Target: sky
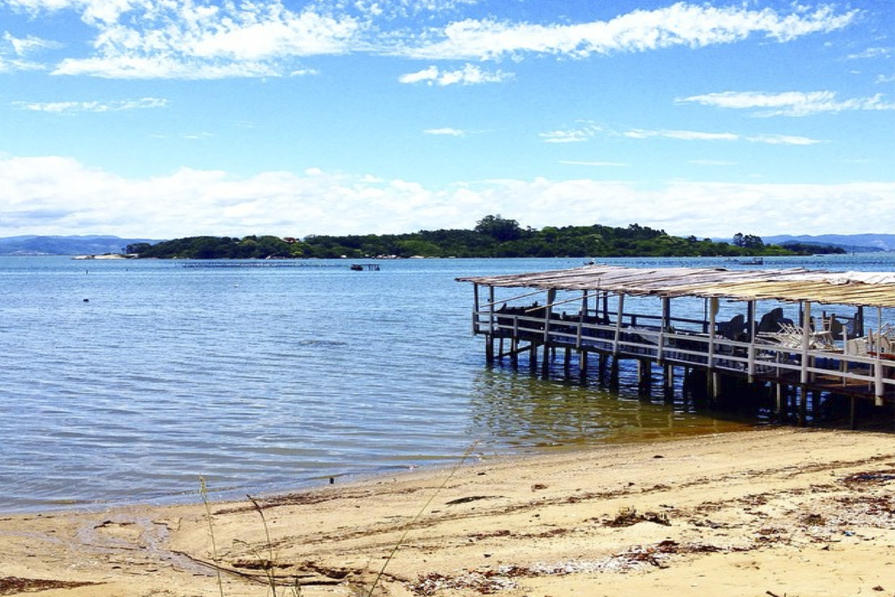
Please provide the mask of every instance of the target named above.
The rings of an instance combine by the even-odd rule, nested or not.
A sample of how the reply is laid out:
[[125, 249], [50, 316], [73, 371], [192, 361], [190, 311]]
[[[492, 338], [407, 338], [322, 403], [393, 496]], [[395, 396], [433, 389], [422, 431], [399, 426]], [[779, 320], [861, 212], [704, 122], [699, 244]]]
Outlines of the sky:
[[501, 215], [526, 227], [640, 224], [681, 236], [729, 238], [735, 235], [895, 233], [895, 1], [883, 0], [834, 2], [759, 0], [658, 1], [648, 0], [234, 0], [0, 0], [0, 236], [112, 234], [127, 238], [169, 239], [190, 236], [381, 234], [472, 227], [486, 215]]

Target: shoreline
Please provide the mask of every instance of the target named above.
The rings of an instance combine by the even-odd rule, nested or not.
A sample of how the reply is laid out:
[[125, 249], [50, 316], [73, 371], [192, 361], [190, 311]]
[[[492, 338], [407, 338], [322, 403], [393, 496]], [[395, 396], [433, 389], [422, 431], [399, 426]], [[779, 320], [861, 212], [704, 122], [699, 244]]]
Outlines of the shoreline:
[[[491, 461], [520, 458], [536, 458], [558, 453], [585, 452], [595, 447], [660, 442], [678, 439], [728, 433], [736, 433], [773, 426], [769, 423], [746, 419], [710, 419], [700, 426], [673, 428], [658, 428], [647, 433], [644, 428], [636, 428], [634, 432], [626, 435], [615, 434], [591, 443], [561, 443], [527, 446], [520, 449], [496, 449], [480, 456]], [[320, 472], [285, 485], [281, 482], [253, 487], [239, 486], [222, 489], [212, 484], [209, 488], [209, 499], [215, 502], [239, 501], [248, 494], [262, 499], [285, 493], [313, 490], [326, 487], [333, 478], [336, 485], [355, 484], [412, 471], [437, 473], [441, 470], [450, 468], [464, 457], [462, 453], [454, 455], [440, 455], [421, 462], [390, 464], [348, 471]], [[35, 514], [85, 513], [125, 508], [134, 506], [154, 508], [173, 507], [195, 503], [199, 498], [199, 484], [203, 474], [196, 474], [191, 489], [124, 497], [123, 491], [116, 492], [115, 497], [93, 500], [69, 498], [24, 502], [20, 497], [15, 506], [6, 511], [0, 503], [0, 517]]]
[[[376, 595], [592, 595], [691, 593], [737, 595], [895, 595], [895, 436], [891, 433], [761, 427], [747, 431], [595, 447], [535, 456], [512, 456], [381, 476], [247, 501], [165, 506], [125, 506], [102, 510], [0, 515], [0, 596], [40, 588], [46, 596], [155, 597], [222, 595], [244, 597], [269, 594], [261, 580], [268, 571], [285, 583], [299, 581], [302, 597], [358, 594], [353, 589], [376, 587]], [[219, 587], [215, 564], [224, 570]], [[277, 593], [292, 594], [284, 584]]]

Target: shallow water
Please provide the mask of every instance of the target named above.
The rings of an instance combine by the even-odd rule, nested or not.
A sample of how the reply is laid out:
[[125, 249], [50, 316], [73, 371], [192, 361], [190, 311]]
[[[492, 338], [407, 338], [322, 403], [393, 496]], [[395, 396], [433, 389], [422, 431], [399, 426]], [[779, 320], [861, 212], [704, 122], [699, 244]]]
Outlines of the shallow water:
[[[1, 511], [27, 511], [139, 502], [166, 503], [196, 499], [201, 475], [218, 498], [297, 488], [348, 475], [364, 475], [434, 463], [454, 462], [474, 444], [476, 454], [506, 454], [744, 428], [745, 423], [688, 412], [680, 406], [637, 400], [633, 389], [612, 394], [595, 387], [532, 378], [527, 371], [485, 367], [482, 342], [471, 335], [472, 285], [456, 282], [455, 277], [556, 269], [581, 265], [581, 260], [414, 260], [381, 262], [381, 272], [351, 272], [346, 261], [311, 262], [270, 267], [184, 267], [185, 261], [80, 261], [55, 257], [0, 258], [0, 346], [4, 371], [0, 399], [0, 485], [5, 490]], [[891, 270], [892, 258], [879, 256], [780, 261], [771, 265]], [[626, 264], [705, 265], [699, 260], [618, 260]]]

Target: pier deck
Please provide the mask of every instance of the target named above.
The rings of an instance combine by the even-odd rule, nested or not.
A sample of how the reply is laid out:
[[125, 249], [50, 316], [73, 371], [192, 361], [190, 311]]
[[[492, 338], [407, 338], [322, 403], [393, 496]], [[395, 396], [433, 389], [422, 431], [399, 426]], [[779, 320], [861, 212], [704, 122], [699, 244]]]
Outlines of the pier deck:
[[722, 375], [776, 388], [778, 397], [791, 390], [833, 394], [854, 400], [869, 400], [878, 408], [895, 405], [895, 326], [891, 325], [895, 299], [895, 275], [886, 273], [836, 272], [797, 269], [737, 271], [689, 268], [638, 269], [599, 265], [566, 270], [488, 277], [458, 278], [474, 284], [473, 334], [485, 336], [488, 361], [527, 356], [534, 367], [541, 349], [544, 364], [559, 351], [564, 352], [567, 365], [575, 354], [583, 371], [589, 355], [636, 360], [640, 368], [648, 372], [651, 365], [661, 366], [669, 377], [678, 366], [687, 375], [701, 371], [711, 395], [718, 396]]

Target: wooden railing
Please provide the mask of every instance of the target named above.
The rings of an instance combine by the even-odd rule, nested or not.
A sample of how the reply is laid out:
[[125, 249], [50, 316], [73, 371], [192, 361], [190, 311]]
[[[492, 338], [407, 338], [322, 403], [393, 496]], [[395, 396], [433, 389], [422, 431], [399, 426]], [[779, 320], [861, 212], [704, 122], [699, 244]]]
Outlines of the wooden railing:
[[880, 398], [888, 391], [895, 392], [895, 362], [881, 357], [845, 354], [840, 350], [785, 346], [757, 338], [753, 342], [728, 339], [723, 336], [688, 330], [675, 330], [674, 325], [683, 323], [692, 328], [703, 323], [688, 319], [669, 319], [670, 327], [633, 325], [641, 321], [662, 320], [650, 315], [625, 314], [620, 322], [603, 319], [553, 315], [549, 318], [536, 314], [524, 314], [493, 311], [480, 311], [473, 314], [473, 327], [476, 334], [515, 339], [540, 344], [613, 354], [624, 357], [652, 359], [660, 363], [732, 372], [765, 378], [780, 378], [789, 373], [798, 376], [799, 383], [810, 385], [820, 376], [838, 381], [844, 386], [849, 382], [865, 384], [873, 395]]

